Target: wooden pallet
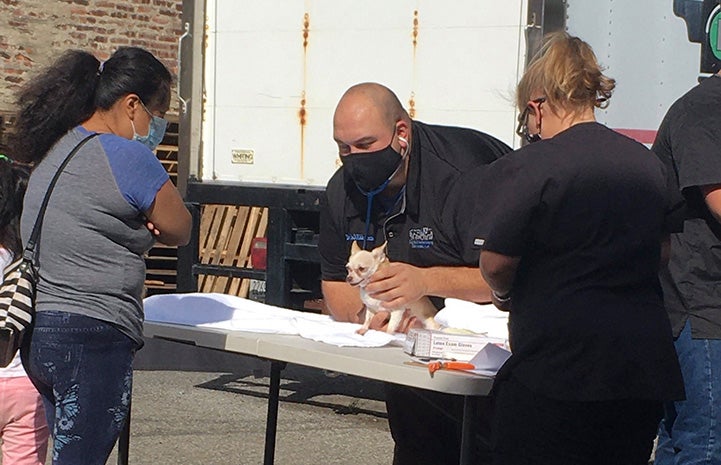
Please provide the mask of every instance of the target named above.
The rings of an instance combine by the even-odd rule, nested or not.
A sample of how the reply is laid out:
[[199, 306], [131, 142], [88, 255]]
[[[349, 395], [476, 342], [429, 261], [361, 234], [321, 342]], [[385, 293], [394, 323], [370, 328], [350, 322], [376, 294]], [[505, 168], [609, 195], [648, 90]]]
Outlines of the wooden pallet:
[[[199, 236], [200, 249], [199, 254], [199, 262], [203, 264], [243, 267], [250, 267], [251, 240], [256, 237], [265, 237], [268, 220], [267, 208], [242, 206], [214, 205], [204, 205], [202, 209]], [[200, 275], [198, 281], [198, 291], [203, 292], [216, 292], [247, 297], [250, 283], [249, 279], [236, 278], [223, 276]]]
[[178, 146], [174, 145], [160, 144], [156, 150], [156, 155], [161, 163], [168, 173], [173, 183], [177, 185], [178, 167]]

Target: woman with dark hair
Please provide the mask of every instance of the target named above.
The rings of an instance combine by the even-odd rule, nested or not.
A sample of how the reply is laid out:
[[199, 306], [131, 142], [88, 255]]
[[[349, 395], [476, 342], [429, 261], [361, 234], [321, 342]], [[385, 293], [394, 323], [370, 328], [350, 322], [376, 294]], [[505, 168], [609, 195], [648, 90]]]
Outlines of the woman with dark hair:
[[604, 75], [589, 44], [562, 32], [550, 35], [518, 84], [517, 97], [521, 114], [519, 133], [534, 142], [492, 164], [486, 175], [498, 181], [492, 213], [486, 217], [479, 268], [491, 288], [493, 301], [499, 308], [510, 311], [509, 330], [512, 355], [499, 372], [494, 384], [494, 464], [581, 465], [647, 465], [665, 401], [684, 397], [683, 384], [657, 275], [669, 237], [671, 205], [663, 166], [646, 147], [596, 122], [594, 110], [607, 104], [616, 83]]
[[171, 76], [167, 68], [150, 53], [138, 47], [119, 48], [104, 64], [87, 52], [68, 51], [21, 90], [18, 100], [20, 109], [11, 146], [14, 153], [35, 164], [26, 192], [21, 224], [22, 238], [27, 242], [48, 186], [65, 158], [77, 148], [77, 152], [62, 171], [48, 203], [38, 245], [40, 278], [37, 288], [35, 325], [21, 352], [25, 368], [44, 400], [47, 420], [53, 434], [53, 465], [105, 465], [127, 416], [130, 403], [133, 353], [142, 346], [142, 295], [145, 272], [143, 256], [156, 240], [169, 245], [184, 245], [190, 237], [190, 216], [180, 195], [152, 151], [162, 139], [168, 121], [162, 119], [169, 107]]

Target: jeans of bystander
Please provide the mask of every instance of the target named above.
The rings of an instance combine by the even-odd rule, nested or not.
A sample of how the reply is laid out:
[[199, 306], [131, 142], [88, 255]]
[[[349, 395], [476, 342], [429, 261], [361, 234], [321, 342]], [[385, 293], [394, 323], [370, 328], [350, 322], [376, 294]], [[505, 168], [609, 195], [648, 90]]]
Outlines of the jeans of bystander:
[[23, 362], [30, 378], [42, 396], [53, 441], [53, 465], [104, 465], [121, 431], [129, 411], [132, 381], [132, 363], [136, 347], [132, 340], [109, 323], [73, 313], [44, 311], [37, 313], [30, 341], [22, 350]]
[[687, 321], [675, 344], [684, 380], [686, 400], [667, 404], [664, 418], [659, 429], [659, 440], [654, 464], [661, 465], [693, 464], [698, 465], [721, 465], [721, 339], [692, 339], [690, 322]]

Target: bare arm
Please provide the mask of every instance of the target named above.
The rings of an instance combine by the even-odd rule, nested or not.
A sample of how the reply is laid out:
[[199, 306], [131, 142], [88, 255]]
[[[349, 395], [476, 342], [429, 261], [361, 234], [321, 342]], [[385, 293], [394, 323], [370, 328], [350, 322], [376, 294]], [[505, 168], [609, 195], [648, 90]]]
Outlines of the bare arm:
[[434, 267], [422, 268], [399, 262], [394, 262], [374, 274], [366, 289], [369, 294], [382, 301], [385, 308], [401, 308], [426, 296], [448, 297], [482, 303], [490, 301], [490, 290], [476, 268], [466, 267]]
[[322, 281], [322, 290], [325, 303], [331, 315], [336, 321], [340, 321], [356, 323], [362, 323], [363, 311], [363, 303], [361, 302], [359, 290], [342, 281]]
[[191, 229], [191, 216], [184, 204], [182, 197], [170, 180], [167, 180], [160, 189], [156, 195], [154, 202], [146, 212], [146, 217], [153, 227], [151, 231], [155, 234], [158, 241], [164, 244], [174, 246], [179, 246], [186, 245], [189, 241]]
[[425, 280], [428, 286], [428, 290], [427, 295], [453, 298], [479, 303], [488, 303], [491, 299], [490, 287], [475, 267], [432, 267], [430, 268], [421, 269], [425, 275]]
[[705, 201], [710, 211], [716, 220], [721, 224], [721, 184], [714, 185], [700, 186], [701, 191], [705, 198]]
[[[480, 261], [480, 267], [481, 273], [492, 290], [498, 295], [503, 296], [509, 294], [512, 288], [515, 278], [520, 257], [512, 257], [485, 250], [481, 252]], [[501, 301], [494, 296], [493, 303], [499, 308], [503, 310], [510, 310], [510, 301]]]

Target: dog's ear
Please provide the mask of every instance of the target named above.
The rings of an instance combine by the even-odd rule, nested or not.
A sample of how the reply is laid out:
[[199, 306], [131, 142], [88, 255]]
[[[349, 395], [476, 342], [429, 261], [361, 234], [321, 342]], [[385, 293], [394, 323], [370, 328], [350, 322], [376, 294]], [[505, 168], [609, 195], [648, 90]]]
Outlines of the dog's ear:
[[381, 260], [385, 257], [386, 247], [386, 242], [384, 242], [384, 243], [377, 247], [372, 250], [372, 254], [375, 259], [380, 261]]
[[361, 249], [356, 240], [352, 242], [351, 251], [351, 255], [352, 255], [360, 251]]

